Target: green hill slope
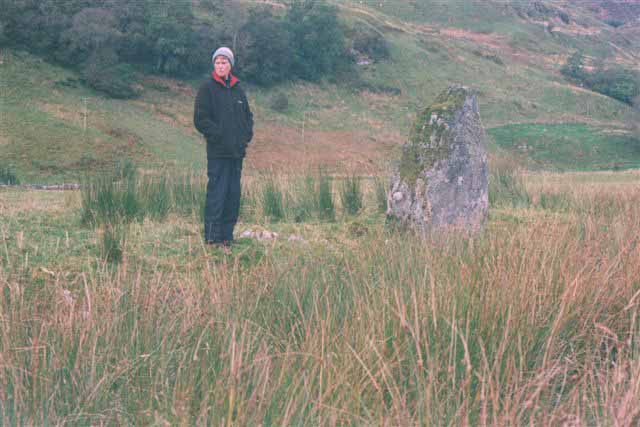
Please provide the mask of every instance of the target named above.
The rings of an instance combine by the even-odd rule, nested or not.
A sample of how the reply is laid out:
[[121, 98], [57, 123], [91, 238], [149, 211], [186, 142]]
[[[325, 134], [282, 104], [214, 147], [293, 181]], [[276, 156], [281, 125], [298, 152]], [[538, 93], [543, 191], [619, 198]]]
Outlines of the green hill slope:
[[[257, 121], [256, 137], [248, 159], [248, 171], [266, 168], [296, 170], [325, 163], [336, 170], [356, 170], [363, 173], [379, 172], [395, 157], [417, 111], [451, 83], [462, 83], [478, 91], [481, 114], [493, 146], [529, 167], [565, 170], [640, 167], [640, 112], [628, 105], [568, 82], [559, 72], [568, 57], [579, 49], [585, 53], [590, 64], [618, 64], [636, 70], [640, 68], [640, 35], [632, 22], [612, 27], [609, 15], [576, 1], [530, 2], [528, 9], [519, 2], [447, 2], [427, 0], [403, 2], [382, 1], [374, 3], [335, 1], [343, 21], [348, 27], [369, 26], [385, 36], [391, 55], [388, 60], [356, 66], [360, 77], [357, 91], [351, 82], [293, 83], [267, 90], [247, 85]], [[130, 157], [147, 169], [201, 174], [205, 162], [203, 143], [190, 124], [195, 81], [186, 82], [150, 77], [143, 80], [141, 98], [131, 101], [110, 100], [81, 85], [76, 74], [21, 51], [3, 49], [0, 67], [0, 166], [12, 166], [23, 181], [57, 181], [78, 179], [82, 174], [110, 167], [117, 160]], [[290, 103], [287, 111], [278, 113], [270, 108], [274, 94], [285, 93]]]

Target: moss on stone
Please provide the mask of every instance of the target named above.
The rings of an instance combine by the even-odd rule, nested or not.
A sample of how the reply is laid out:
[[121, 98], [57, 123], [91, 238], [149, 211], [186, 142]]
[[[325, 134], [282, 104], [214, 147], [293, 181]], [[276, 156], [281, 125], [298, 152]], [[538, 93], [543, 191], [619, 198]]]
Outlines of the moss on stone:
[[410, 184], [414, 185], [422, 169], [421, 164], [415, 149], [411, 148], [414, 146], [408, 146], [403, 150], [400, 165], [400, 175], [401, 179]]
[[455, 112], [463, 106], [468, 93], [464, 87], [451, 87], [438, 96], [433, 104], [419, 113], [416, 121], [411, 131], [409, 142], [404, 147], [399, 170], [401, 178], [410, 185], [414, 186], [421, 171], [433, 167], [437, 161], [447, 157], [451, 153], [453, 138], [451, 129], [455, 116]]

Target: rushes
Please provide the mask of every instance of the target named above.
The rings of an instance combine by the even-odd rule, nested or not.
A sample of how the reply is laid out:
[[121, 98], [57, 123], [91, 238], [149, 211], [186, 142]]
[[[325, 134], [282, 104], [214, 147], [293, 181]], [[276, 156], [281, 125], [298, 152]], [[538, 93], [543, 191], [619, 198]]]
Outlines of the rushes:
[[101, 258], [111, 263], [118, 263], [122, 261], [124, 244], [125, 244], [124, 240], [126, 235], [126, 224], [118, 223], [113, 224], [105, 224], [104, 228], [102, 229], [100, 250]]
[[142, 219], [144, 214], [137, 187], [138, 177], [134, 170], [117, 168], [114, 174], [106, 174], [86, 179], [82, 186], [82, 222], [85, 224], [98, 225], [117, 222], [128, 223], [137, 219]]
[[98, 225], [117, 222], [123, 223], [140, 222], [147, 217], [155, 221], [164, 221], [171, 212], [183, 215], [202, 217], [204, 208], [206, 190], [204, 181], [194, 176], [180, 176], [176, 177], [160, 176], [150, 176], [140, 177], [134, 167], [125, 165], [116, 167], [115, 173], [95, 176], [86, 179], [82, 186], [82, 223], [86, 225]]
[[12, 185], [16, 185], [20, 183], [20, 182], [14, 170], [10, 167], [0, 166], [0, 184]]
[[[250, 195], [254, 192], [260, 194], [260, 206], [264, 220], [268, 222], [280, 222], [286, 220], [299, 223], [315, 219], [322, 221], [335, 221], [335, 209], [333, 189], [333, 178], [321, 170], [317, 173], [310, 173], [305, 176], [277, 177], [272, 174], [261, 175], [258, 181], [254, 181], [249, 187], [253, 189], [247, 191]], [[251, 204], [251, 196], [247, 203]]]
[[279, 185], [273, 175], [274, 174], [268, 174], [264, 180], [264, 185], [262, 189], [262, 204], [264, 216], [272, 222], [277, 222], [284, 219], [285, 213], [282, 190], [281, 192]]
[[518, 172], [513, 165], [502, 163], [493, 168], [489, 176], [489, 207], [528, 207], [531, 201], [524, 184], [522, 177]]
[[[547, 193], [562, 193], [572, 201], [560, 215], [512, 209], [527, 221], [489, 223], [486, 233], [475, 239], [454, 239], [436, 244], [404, 234], [366, 232], [360, 239], [343, 242], [335, 232], [347, 223], [305, 225], [332, 240], [331, 245], [312, 241], [301, 250], [299, 245], [279, 241], [263, 249], [260, 263], [243, 263], [262, 244], [247, 243], [242, 254], [230, 254], [223, 260], [183, 245], [185, 221], [173, 225], [171, 216], [161, 225], [171, 231], [167, 237], [156, 222], [144, 221], [120, 253], [109, 244], [124, 241], [117, 229], [105, 226], [103, 258], [113, 262], [125, 257], [132, 262], [115, 269], [102, 263], [76, 261], [86, 242], [72, 234], [70, 245], [58, 244], [48, 234], [62, 234], [53, 220], [47, 229], [23, 226], [27, 217], [0, 223], [0, 248], [8, 244], [0, 273], [0, 339], [3, 361], [0, 365], [0, 402], [12, 402], [0, 410], [3, 424], [114, 424], [239, 425], [535, 425], [574, 420], [576, 425], [634, 425], [640, 410], [640, 364], [638, 359], [640, 315], [640, 263], [637, 246], [640, 236], [640, 191], [635, 184], [624, 186], [547, 187], [527, 186], [532, 201]], [[277, 176], [278, 187], [287, 206], [300, 204], [305, 182]], [[247, 182], [251, 194], [259, 194], [266, 181]], [[382, 217], [367, 226], [383, 231]], [[26, 229], [18, 248], [15, 235]], [[317, 178], [308, 188], [320, 189]], [[171, 194], [172, 180], [165, 181]]]
[[189, 216], [193, 216], [202, 219], [204, 215], [204, 208], [206, 193], [206, 180], [197, 177], [193, 175], [183, 175], [166, 180], [172, 194], [170, 211], [174, 211], [179, 214]]
[[141, 184], [141, 195], [142, 203], [145, 208], [145, 214], [155, 221], [164, 221], [168, 215], [171, 208], [171, 194], [169, 190], [166, 177], [163, 176], [158, 178], [145, 181]]
[[171, 212], [186, 215], [197, 215], [201, 220], [203, 215], [205, 194], [202, 182], [193, 177], [179, 177], [170, 179], [165, 176], [156, 176], [140, 177], [136, 168], [132, 163], [126, 161], [116, 165], [112, 173], [99, 175], [85, 179], [81, 192], [81, 224], [99, 228], [100, 251], [102, 258], [110, 262], [117, 263], [122, 260], [124, 244], [132, 222], [142, 222], [146, 218], [157, 222], [165, 221]]
[[386, 213], [387, 207], [387, 182], [383, 179], [377, 176], [374, 180], [376, 200], [376, 208], [379, 213]]
[[340, 195], [343, 212], [347, 215], [357, 215], [363, 207], [363, 195], [361, 187], [360, 178], [353, 175], [344, 179], [341, 184]]
[[293, 222], [300, 223], [311, 219], [318, 210], [318, 199], [316, 193], [317, 181], [315, 175], [309, 174], [295, 182], [294, 187], [297, 197], [294, 196], [290, 198], [293, 217]]
[[333, 181], [331, 177], [322, 170], [321, 170], [319, 175], [318, 192], [318, 213], [319, 219], [329, 221], [335, 221], [335, 208], [333, 198], [333, 192], [332, 187]]

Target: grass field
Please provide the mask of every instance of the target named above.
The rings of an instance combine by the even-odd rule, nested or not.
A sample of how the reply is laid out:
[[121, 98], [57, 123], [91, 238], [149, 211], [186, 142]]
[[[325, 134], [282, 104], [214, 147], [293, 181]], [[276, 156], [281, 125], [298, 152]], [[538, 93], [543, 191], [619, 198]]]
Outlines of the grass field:
[[582, 124], [523, 124], [521, 125], [510, 125], [491, 129], [489, 133], [501, 148], [520, 153], [522, 157], [530, 159], [530, 167], [546, 168], [551, 164], [561, 170], [605, 170], [635, 168], [640, 167], [640, 139], [632, 134], [624, 132], [608, 132]]
[[[361, 174], [382, 172], [398, 154], [418, 111], [428, 105], [448, 84], [463, 83], [477, 91], [483, 122], [497, 144], [511, 154], [541, 168], [574, 170], [638, 165], [640, 154], [633, 148], [612, 152], [621, 142], [630, 147], [638, 144], [632, 128], [640, 117], [640, 112], [622, 103], [570, 84], [561, 77], [558, 70], [572, 50], [548, 34], [537, 34], [538, 27], [519, 26], [486, 31], [459, 28], [436, 21], [423, 26], [386, 15], [378, 9], [341, 8], [344, 21], [353, 25], [364, 22], [384, 33], [390, 49], [390, 59], [356, 69], [359, 76], [344, 76], [338, 84], [327, 81], [316, 83], [295, 82], [271, 89], [246, 86], [256, 118], [255, 139], [247, 157], [251, 170], [299, 168], [301, 172], [310, 167], [328, 166], [333, 169], [356, 170]], [[129, 157], [147, 169], [202, 172], [204, 168], [204, 145], [192, 124], [193, 97], [198, 80], [182, 81], [150, 76], [142, 80], [143, 96], [133, 101], [109, 100], [83, 86], [76, 74], [24, 52], [7, 49], [3, 53], [0, 113], [0, 168], [12, 168], [22, 182], [46, 182], [77, 181], [86, 173], [110, 168], [117, 159]], [[546, 144], [560, 144], [552, 152], [565, 152], [566, 142], [576, 143], [576, 153], [588, 145], [587, 154], [562, 158], [549, 154]], [[290, 102], [287, 110], [278, 113], [270, 107], [274, 95], [284, 93]], [[594, 134], [585, 142], [578, 140], [586, 132]], [[524, 151], [518, 148], [524, 142], [533, 149]], [[546, 129], [544, 137], [534, 128]]]
[[[205, 149], [190, 120], [197, 80], [181, 81], [148, 75], [141, 80], [142, 97], [127, 102], [108, 99], [82, 85], [77, 74], [22, 51], [3, 48], [0, 57], [0, 184], [82, 181], [82, 191], [42, 192], [0, 186], [0, 425], [615, 425], [640, 425], [640, 159], [639, 110], [567, 82], [558, 71], [568, 56], [579, 49], [600, 59], [638, 68], [633, 32], [608, 28], [579, 3], [563, 3], [572, 23], [524, 21], [504, 1], [392, 1], [362, 2], [335, 0], [344, 23], [381, 32], [390, 46], [390, 59], [357, 68], [358, 74], [314, 83], [294, 82], [268, 89], [245, 85], [256, 117], [255, 137], [245, 161], [242, 204], [235, 245], [228, 251], [202, 244]], [[477, 91], [481, 117], [490, 140], [490, 210], [485, 230], [475, 237], [430, 241], [390, 227], [385, 219], [387, 174], [418, 112], [451, 83], [463, 83]], [[288, 97], [288, 109], [276, 112], [270, 105], [278, 93]], [[133, 171], [124, 161], [113, 174], [113, 164], [131, 158], [141, 169]], [[241, 237], [246, 231], [263, 238]]]
[[[109, 262], [104, 244], [107, 226], [83, 222], [81, 193], [0, 190], [0, 417], [3, 425], [138, 425], [142, 424], [307, 425], [461, 425], [635, 425], [640, 418], [640, 178], [636, 172], [514, 174], [507, 170], [501, 181], [492, 176], [492, 201], [486, 230], [476, 238], [431, 242], [388, 230], [378, 206], [374, 181], [362, 180], [363, 210], [353, 217], [342, 210], [339, 182], [334, 180], [335, 220], [297, 217], [286, 202], [283, 218], [264, 216], [266, 180], [247, 177], [243, 184], [247, 200], [237, 235], [248, 229], [277, 231], [279, 238], [261, 241], [241, 237], [229, 253], [202, 245], [199, 214], [170, 211], [161, 219], [146, 218], [129, 223], [115, 243], [122, 252], [118, 262]], [[285, 200], [296, 200], [306, 193], [299, 176], [271, 176]]]

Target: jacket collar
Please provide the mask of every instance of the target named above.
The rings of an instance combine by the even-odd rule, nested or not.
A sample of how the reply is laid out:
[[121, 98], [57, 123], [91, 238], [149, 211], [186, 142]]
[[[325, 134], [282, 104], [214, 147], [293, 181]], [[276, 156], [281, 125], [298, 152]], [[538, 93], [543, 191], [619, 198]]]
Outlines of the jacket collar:
[[[213, 70], [212, 75], [213, 79], [217, 82], [221, 84], [222, 86], [227, 87], [227, 84], [224, 79], [219, 76]], [[239, 81], [234, 75], [230, 73], [230, 76], [229, 83], [228, 87], [232, 87], [236, 85]]]

